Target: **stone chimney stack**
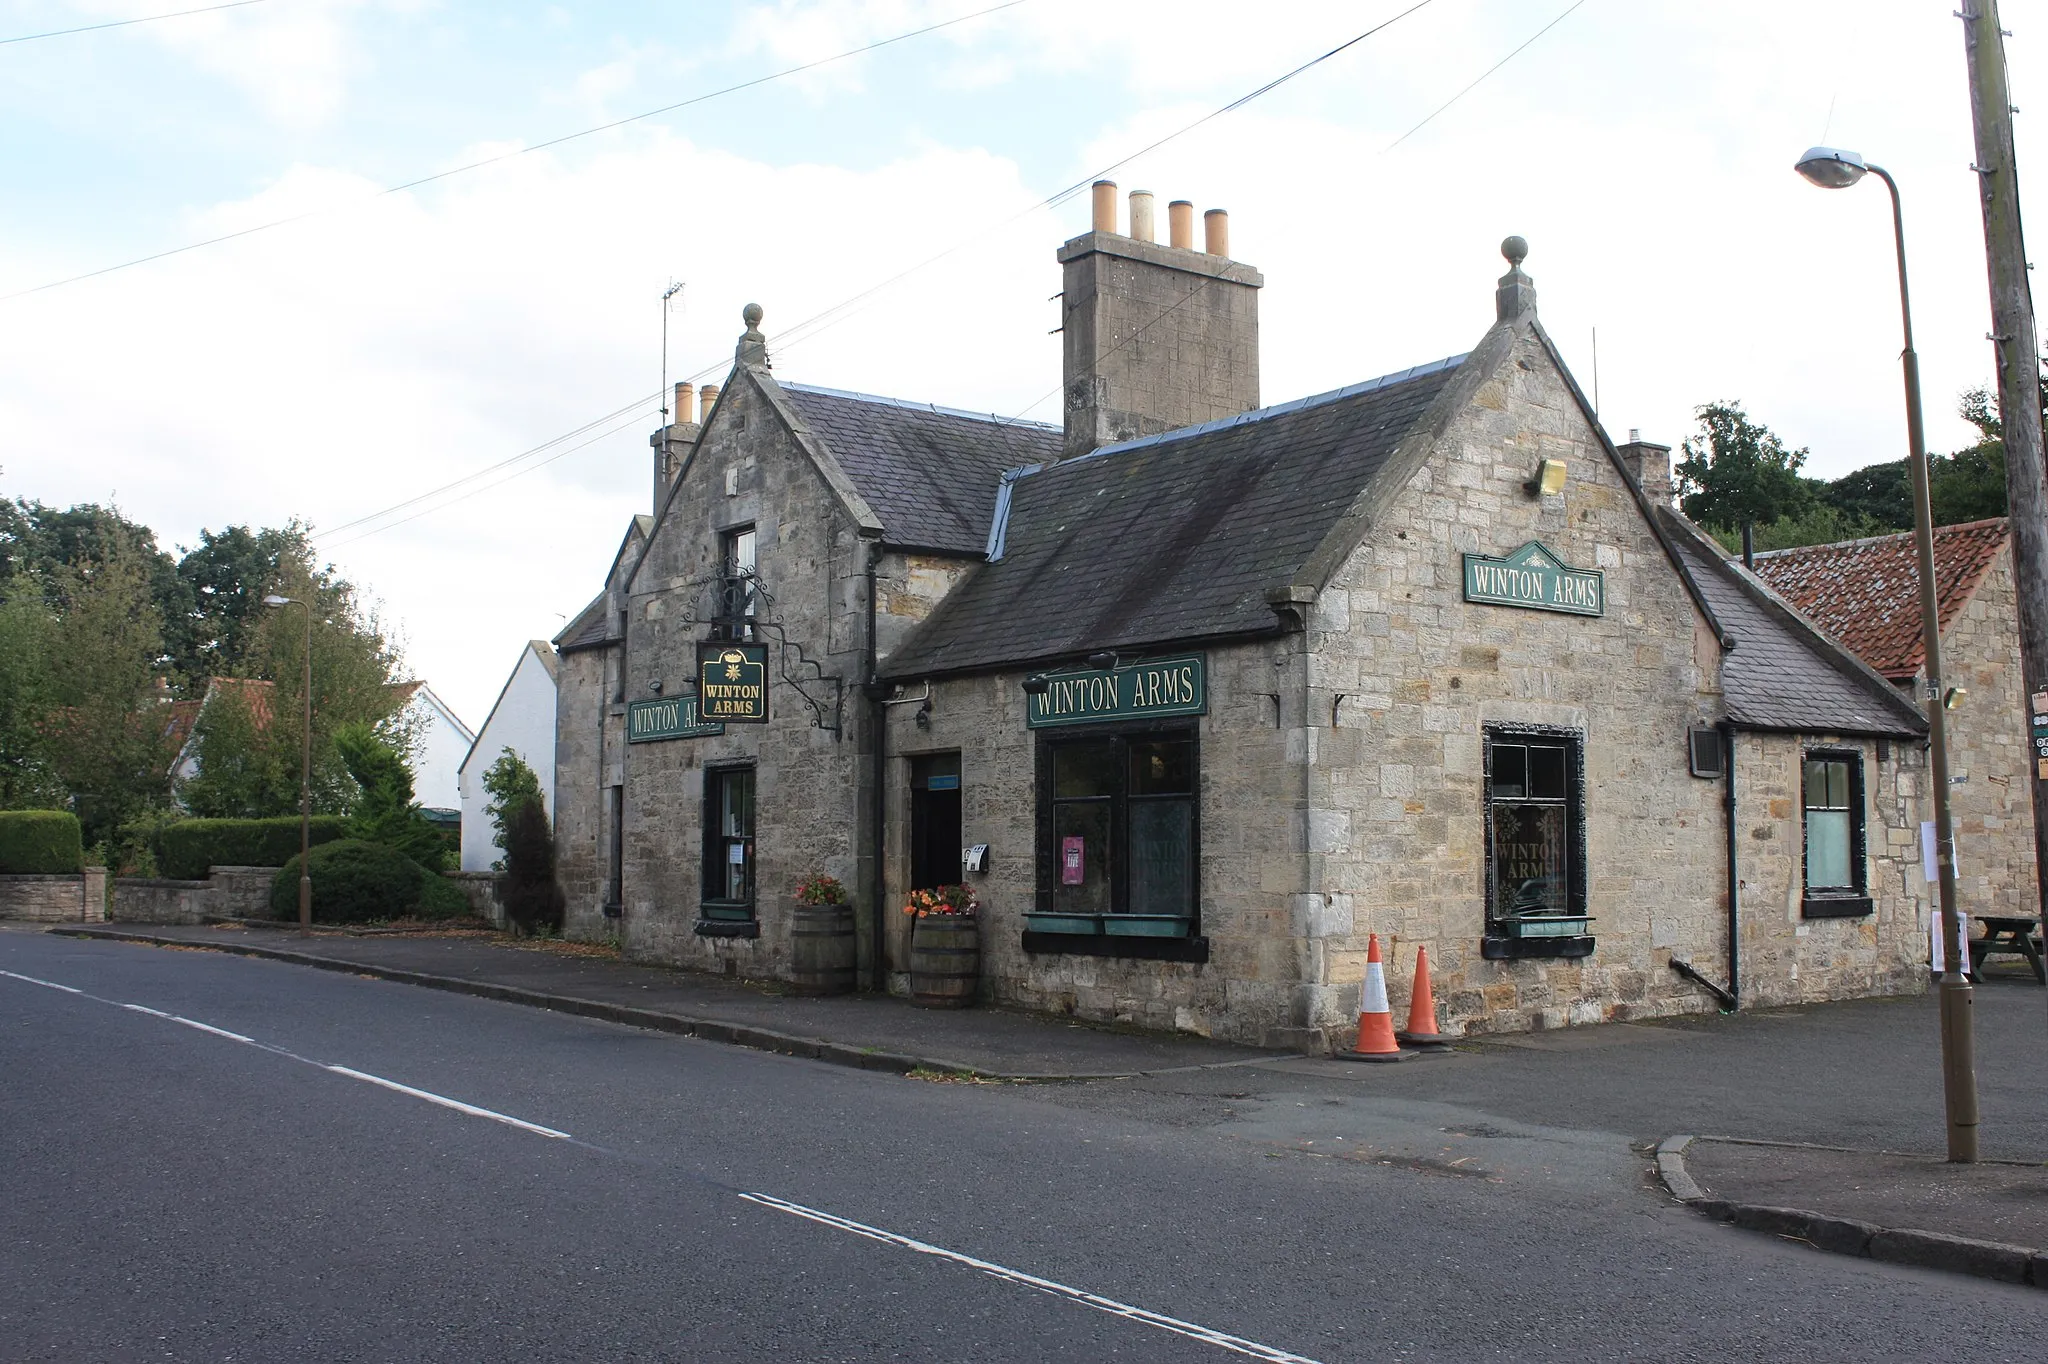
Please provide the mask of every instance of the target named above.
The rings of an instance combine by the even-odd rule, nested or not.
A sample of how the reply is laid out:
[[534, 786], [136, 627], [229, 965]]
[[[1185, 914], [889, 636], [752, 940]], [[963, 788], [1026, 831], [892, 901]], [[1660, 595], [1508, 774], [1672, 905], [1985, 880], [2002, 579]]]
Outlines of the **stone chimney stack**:
[[1630, 429], [1628, 442], [1617, 447], [1617, 453], [1625, 466], [1636, 479], [1648, 500], [1657, 505], [1670, 506], [1673, 498], [1671, 447], [1640, 440], [1638, 430]]
[[693, 419], [694, 389], [688, 381], [674, 384], [671, 424], [654, 433], [649, 439], [653, 450], [653, 513], [659, 515], [667, 494], [701, 432], [701, 425]]
[[1057, 253], [1063, 268], [1063, 338], [1066, 456], [1081, 455], [1102, 445], [1243, 413], [1259, 406], [1257, 296], [1264, 279], [1256, 269], [1228, 258], [1228, 217], [1219, 209], [1205, 215], [1205, 251], [1193, 247], [1193, 204], [1183, 200], [1168, 204], [1169, 244], [1153, 242], [1153, 196], [1144, 190], [1132, 195], [1131, 235], [1118, 234], [1116, 185], [1105, 180], [1094, 185], [1091, 231], [1067, 242]]

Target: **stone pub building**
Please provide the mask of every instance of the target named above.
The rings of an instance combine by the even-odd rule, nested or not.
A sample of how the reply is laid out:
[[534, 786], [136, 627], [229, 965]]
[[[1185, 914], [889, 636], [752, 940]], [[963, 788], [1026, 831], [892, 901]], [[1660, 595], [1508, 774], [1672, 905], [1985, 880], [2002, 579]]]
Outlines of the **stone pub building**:
[[1398, 1002], [1418, 944], [1428, 946], [1447, 1032], [1489, 1032], [1920, 989], [1925, 976], [1928, 898], [1916, 853], [1925, 727], [1910, 701], [1802, 618], [1672, 509], [1668, 448], [1610, 442], [1539, 321], [1521, 239], [1508, 238], [1493, 320], [1470, 351], [1313, 396], [1261, 406], [1256, 270], [1229, 257], [1226, 218], [1171, 204], [1167, 242], [1154, 241], [1152, 196], [1096, 186], [1094, 229], [1061, 246], [1065, 417], [1049, 427], [779, 379], [753, 307], [729, 378], [655, 437], [654, 509], [630, 524], [600, 594], [559, 637], [558, 856], [575, 934], [619, 934], [631, 956], [770, 980], [788, 972], [791, 890], [812, 871], [838, 876], [856, 895], [865, 982], [903, 991], [909, 890], [966, 878], [983, 900], [983, 997], [1048, 1011], [1316, 1051], [1343, 1040], [1355, 1020], [1368, 933], [1380, 934]]

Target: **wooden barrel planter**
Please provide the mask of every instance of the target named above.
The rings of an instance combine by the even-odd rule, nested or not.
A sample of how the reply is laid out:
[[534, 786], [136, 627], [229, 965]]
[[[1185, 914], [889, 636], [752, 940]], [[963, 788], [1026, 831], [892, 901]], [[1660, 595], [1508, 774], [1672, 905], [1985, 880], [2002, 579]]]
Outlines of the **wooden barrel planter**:
[[909, 966], [912, 998], [917, 1005], [933, 1008], [965, 1008], [976, 1002], [980, 973], [979, 919], [973, 915], [929, 915], [916, 919], [912, 929]]
[[850, 904], [816, 905], [798, 903], [792, 906], [789, 984], [792, 993], [808, 995], [830, 995], [850, 992], [855, 986], [857, 959], [856, 934], [853, 908]]

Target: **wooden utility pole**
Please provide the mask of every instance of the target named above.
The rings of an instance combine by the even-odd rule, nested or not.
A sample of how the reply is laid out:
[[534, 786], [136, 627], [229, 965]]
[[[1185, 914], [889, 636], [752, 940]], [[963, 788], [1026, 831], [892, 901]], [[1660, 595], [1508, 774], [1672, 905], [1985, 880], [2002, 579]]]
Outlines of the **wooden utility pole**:
[[[2001, 717], [2002, 722], [2029, 727], [2037, 698], [2048, 694], [2048, 478], [2044, 478], [2039, 351], [2023, 238], [2007, 69], [1996, 0], [1965, 0], [1962, 10], [1985, 235], [2001, 423], [2006, 459], [2012, 557], [2029, 715]], [[2039, 912], [2048, 926], [2048, 765], [2028, 737]]]

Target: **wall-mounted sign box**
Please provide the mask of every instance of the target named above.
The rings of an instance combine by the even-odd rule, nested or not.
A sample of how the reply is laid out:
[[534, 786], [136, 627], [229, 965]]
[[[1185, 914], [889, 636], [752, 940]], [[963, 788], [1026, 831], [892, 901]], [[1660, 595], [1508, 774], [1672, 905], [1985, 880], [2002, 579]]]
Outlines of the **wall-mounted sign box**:
[[698, 710], [706, 722], [765, 723], [769, 718], [766, 666], [768, 649], [766, 645], [731, 642], [706, 642], [698, 644]]
[[725, 724], [718, 722], [704, 722], [699, 716], [695, 697], [683, 697], [632, 702], [627, 706], [627, 741], [633, 743], [714, 736], [725, 733]]
[[1207, 705], [1205, 656], [1189, 655], [1143, 661], [1108, 670], [1083, 670], [1048, 674], [1046, 693], [1028, 696], [1027, 726], [1033, 729], [1114, 720], [1157, 718], [1206, 714]]
[[[2032, 739], [2039, 780], [2048, 781], [2048, 711], [2037, 709], [2032, 718]], [[2044, 696], [2037, 695], [2034, 700], [2038, 708], [2041, 703]]]
[[1604, 615], [1604, 577], [1599, 571], [1570, 568], [1539, 542], [1531, 541], [1504, 558], [1468, 553], [1463, 556], [1463, 596], [1470, 602], [1593, 616]]

